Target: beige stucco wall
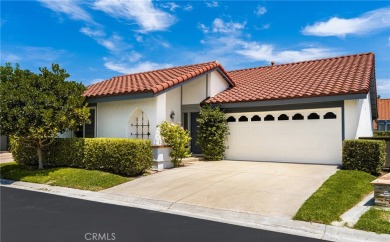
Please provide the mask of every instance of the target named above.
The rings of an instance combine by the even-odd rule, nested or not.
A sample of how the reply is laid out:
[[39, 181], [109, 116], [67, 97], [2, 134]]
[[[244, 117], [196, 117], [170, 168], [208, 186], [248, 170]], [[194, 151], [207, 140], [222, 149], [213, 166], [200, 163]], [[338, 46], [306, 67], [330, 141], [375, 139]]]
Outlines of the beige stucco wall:
[[183, 94], [182, 103], [183, 105], [198, 104], [202, 102], [206, 97], [206, 75], [204, 75], [200, 77], [187, 83], [182, 86], [183, 90]]
[[345, 130], [345, 139], [356, 139], [360, 137], [371, 137], [373, 134], [372, 118], [371, 109], [370, 98], [370, 94], [368, 94], [365, 99], [347, 100], [344, 101]]
[[212, 97], [225, 90], [230, 87], [229, 86], [229, 85], [217, 71], [213, 71], [215, 72], [211, 72], [209, 78], [209, 90], [208, 92], [210, 97]]
[[130, 124], [135, 121], [130, 119], [135, 111], [138, 109], [142, 110], [146, 116], [149, 120], [150, 124], [150, 135], [152, 142], [155, 134], [156, 124], [156, 106], [157, 98], [146, 98], [144, 99], [140, 99], [121, 101], [110, 102], [100, 103], [97, 104], [97, 132], [96, 137], [114, 137], [131, 138], [131, 128]]

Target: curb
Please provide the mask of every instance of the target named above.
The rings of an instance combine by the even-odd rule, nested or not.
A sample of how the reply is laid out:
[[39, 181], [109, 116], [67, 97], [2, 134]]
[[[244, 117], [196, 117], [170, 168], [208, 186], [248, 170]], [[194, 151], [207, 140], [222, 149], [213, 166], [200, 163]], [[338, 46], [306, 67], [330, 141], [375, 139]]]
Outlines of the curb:
[[128, 196], [99, 192], [95, 192], [69, 188], [32, 183], [0, 179], [0, 187], [7, 187], [51, 194], [73, 198], [116, 205], [132, 207], [179, 215], [242, 226], [259, 229], [313, 238], [334, 241], [357, 242], [361, 241], [380, 242], [385, 242], [390, 241], [390, 235], [368, 232], [342, 227], [300, 221], [296, 221], [284, 218], [270, 217], [256, 214], [209, 208], [185, 204], [145, 198], [134, 196]]

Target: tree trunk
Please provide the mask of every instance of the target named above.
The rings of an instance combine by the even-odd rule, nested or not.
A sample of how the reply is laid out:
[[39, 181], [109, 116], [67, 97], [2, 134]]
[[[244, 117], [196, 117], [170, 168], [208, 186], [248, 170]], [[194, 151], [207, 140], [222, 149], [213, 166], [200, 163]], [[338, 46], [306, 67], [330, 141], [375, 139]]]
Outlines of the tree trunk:
[[38, 159], [39, 169], [43, 169], [42, 154], [42, 147], [40, 147], [37, 149]]

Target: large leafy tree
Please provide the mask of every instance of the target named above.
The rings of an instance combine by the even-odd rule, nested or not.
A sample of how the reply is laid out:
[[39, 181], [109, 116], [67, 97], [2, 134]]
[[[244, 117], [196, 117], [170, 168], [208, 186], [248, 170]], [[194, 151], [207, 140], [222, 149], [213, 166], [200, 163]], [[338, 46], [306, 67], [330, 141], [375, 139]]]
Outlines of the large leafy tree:
[[29, 71], [20, 69], [18, 64], [13, 67], [9, 62], [4, 66], [0, 66], [0, 129], [0, 134], [5, 135], [16, 136], [19, 141], [37, 150], [39, 169], [43, 169], [42, 154], [42, 149], [53, 142], [55, 137], [60, 133], [70, 130], [74, 130], [88, 120], [89, 114], [89, 110], [82, 94], [86, 90], [83, 84], [66, 80], [70, 75], [57, 64], [52, 64], [51, 70], [45, 67], [40, 69], [38, 74]]

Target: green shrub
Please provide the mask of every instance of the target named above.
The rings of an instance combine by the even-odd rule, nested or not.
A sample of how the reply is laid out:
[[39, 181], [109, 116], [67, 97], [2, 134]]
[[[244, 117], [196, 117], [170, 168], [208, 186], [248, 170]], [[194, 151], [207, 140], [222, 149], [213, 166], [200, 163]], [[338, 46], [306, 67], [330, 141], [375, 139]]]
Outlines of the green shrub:
[[[143, 140], [119, 138], [73, 138], [69, 139], [57, 139], [50, 145], [43, 148], [43, 162], [46, 167], [75, 167], [93, 170], [109, 171], [118, 174], [122, 174], [132, 176], [140, 174], [151, 167], [153, 162], [153, 155], [150, 140]], [[37, 166], [38, 162], [38, 158], [35, 149], [26, 147], [15, 138], [11, 139], [11, 151], [16, 162], [20, 164], [32, 166]]]
[[225, 115], [225, 113], [221, 111], [219, 107], [213, 108], [207, 105], [208, 106], [203, 106], [200, 112], [200, 117], [197, 119], [198, 125], [197, 143], [199, 144], [204, 155], [206, 160], [222, 160], [226, 149], [225, 143], [227, 139], [228, 130], [229, 130]]
[[191, 139], [191, 138], [187, 130], [178, 125], [164, 121], [160, 126], [159, 126], [161, 130], [161, 134], [164, 140], [167, 145], [171, 146], [172, 150], [170, 154], [172, 161], [173, 165], [176, 167], [180, 166], [183, 158], [190, 156], [190, 151], [188, 145]]
[[374, 137], [390, 137], [390, 131], [375, 131], [374, 133]]
[[373, 174], [378, 174], [384, 166], [386, 158], [386, 145], [385, 141], [363, 140], [345, 140], [343, 144], [343, 153], [342, 158], [343, 168], [347, 170], [359, 170], [367, 172]]
[[96, 169], [110, 171], [114, 173], [132, 176], [140, 174], [151, 167], [153, 163], [153, 154], [150, 141], [148, 140], [117, 138], [95, 138], [91, 139], [85, 139], [84, 162], [83, 167], [90, 169]]

